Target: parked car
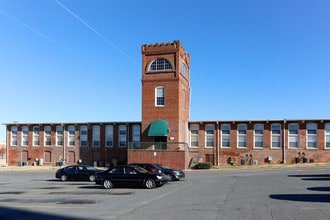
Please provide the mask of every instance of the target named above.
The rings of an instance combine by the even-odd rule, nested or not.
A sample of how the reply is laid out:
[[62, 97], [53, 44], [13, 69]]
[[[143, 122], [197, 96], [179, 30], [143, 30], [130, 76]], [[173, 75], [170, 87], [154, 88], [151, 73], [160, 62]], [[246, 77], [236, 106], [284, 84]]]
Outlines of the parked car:
[[162, 173], [162, 170], [158, 165], [150, 163], [132, 163], [129, 165], [136, 165], [141, 167], [153, 173]]
[[185, 178], [185, 174], [184, 171], [176, 169], [172, 169], [169, 167], [164, 165], [158, 164], [157, 164], [161, 169], [164, 174], [167, 175], [170, 181], [175, 181], [173, 180], [177, 181], [181, 179], [179, 178]]
[[144, 187], [150, 189], [154, 188], [157, 186], [161, 186], [168, 182], [168, 178], [165, 174], [161, 173], [152, 173], [146, 170], [141, 167], [134, 165], [119, 165], [114, 168], [101, 172], [96, 173], [95, 183], [99, 185], [103, 185], [104, 188], [109, 189], [115, 186], [136, 187]]
[[103, 171], [103, 170], [95, 168], [95, 167], [88, 165], [71, 165], [63, 168], [58, 169], [56, 172], [55, 177], [61, 179], [62, 181], [73, 180], [81, 180], [92, 181], [92, 183], [95, 179], [95, 173]]

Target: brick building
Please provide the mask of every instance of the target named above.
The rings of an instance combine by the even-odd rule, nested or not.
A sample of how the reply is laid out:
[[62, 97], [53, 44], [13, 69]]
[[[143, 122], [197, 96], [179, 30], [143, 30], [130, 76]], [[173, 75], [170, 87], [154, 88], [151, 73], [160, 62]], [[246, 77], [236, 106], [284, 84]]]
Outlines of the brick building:
[[301, 162], [328, 162], [330, 158], [330, 119], [287, 120], [216, 121], [190, 121], [190, 57], [179, 41], [169, 43], [142, 45], [142, 117], [140, 122], [105, 122], [75, 123], [16, 123], [6, 124], [7, 140], [7, 165], [37, 164], [44, 165], [72, 164], [81, 159], [85, 164], [96, 164], [100, 166], [120, 163], [143, 162], [163, 163], [175, 168], [185, 169], [197, 162], [210, 162], [215, 165], [236, 164], [291, 163]]

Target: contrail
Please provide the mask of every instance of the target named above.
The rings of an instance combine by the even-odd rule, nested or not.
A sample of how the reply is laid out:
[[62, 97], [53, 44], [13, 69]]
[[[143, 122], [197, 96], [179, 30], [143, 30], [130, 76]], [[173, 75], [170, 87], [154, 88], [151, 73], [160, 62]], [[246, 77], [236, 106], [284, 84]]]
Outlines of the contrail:
[[57, 0], [54, 1], [59, 5], [66, 11], [82, 23], [93, 32], [107, 43], [114, 48], [124, 55], [136, 64], [138, 65], [138, 62], [130, 56], [124, 51], [116, 45], [105, 38], [102, 34], [97, 31], [90, 25], [80, 17], [69, 9], [62, 4]]
[[43, 38], [49, 41], [59, 47], [63, 48], [65, 51], [70, 52], [71, 52], [71, 50], [64, 46], [60, 44], [54, 40], [37, 30], [30, 26], [18, 19], [14, 17], [0, 9], [0, 13], [1, 13], [17, 23], [24, 26], [25, 27], [31, 31], [37, 34]]

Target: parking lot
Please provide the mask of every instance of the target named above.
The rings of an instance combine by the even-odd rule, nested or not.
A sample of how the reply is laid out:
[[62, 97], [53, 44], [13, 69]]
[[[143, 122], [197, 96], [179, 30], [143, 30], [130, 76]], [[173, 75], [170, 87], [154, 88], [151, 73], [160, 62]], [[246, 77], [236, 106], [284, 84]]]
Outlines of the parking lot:
[[108, 190], [96, 185], [92, 182], [62, 182], [54, 177], [55, 171], [29, 172], [0, 172], [0, 219], [114, 219], [221, 219], [225, 220], [230, 219], [260, 219], [264, 220], [271, 219], [314, 219], [330, 219], [330, 168], [290, 168], [292, 169], [252, 170], [212, 170], [186, 171], [186, 178], [180, 181], [168, 183], [164, 186], [151, 190], [140, 188], [116, 188]]

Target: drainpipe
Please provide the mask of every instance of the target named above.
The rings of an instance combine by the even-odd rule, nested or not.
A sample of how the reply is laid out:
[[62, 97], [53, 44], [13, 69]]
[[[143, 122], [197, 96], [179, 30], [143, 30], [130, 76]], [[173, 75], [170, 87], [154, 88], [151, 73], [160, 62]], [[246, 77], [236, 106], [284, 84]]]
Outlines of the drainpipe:
[[62, 124], [63, 128], [63, 165], [67, 164], [66, 163], [66, 143], [65, 134], [66, 134], [65, 130], [65, 126], [66, 125]]
[[9, 165], [9, 158], [8, 160], [9, 156], [9, 151], [8, 136], [8, 125], [6, 125], [6, 163], [8, 167]]
[[218, 141], [219, 143], [219, 137], [218, 133], [219, 127], [219, 123], [217, 120], [215, 128], [216, 133], [215, 131], [215, 141], [216, 157], [216, 166], [219, 166], [219, 149], [218, 145], [219, 147]]
[[286, 124], [286, 120], [284, 120], [283, 125], [283, 164], [286, 164], [286, 137], [285, 130], [286, 132], [285, 126]]

